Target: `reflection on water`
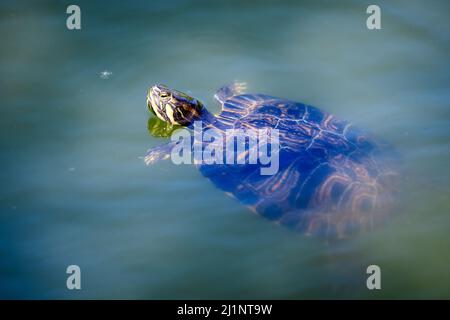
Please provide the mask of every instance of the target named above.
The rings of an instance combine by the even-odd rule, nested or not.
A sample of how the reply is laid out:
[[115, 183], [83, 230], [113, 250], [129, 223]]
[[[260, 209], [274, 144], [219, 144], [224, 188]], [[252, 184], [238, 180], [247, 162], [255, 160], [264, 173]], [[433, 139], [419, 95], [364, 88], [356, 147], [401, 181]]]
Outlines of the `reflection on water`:
[[[82, 11], [82, 31], [68, 31], [65, 26], [65, 6], [57, 3], [34, 5], [28, 2], [4, 1], [0, 4], [1, 65], [0, 170], [0, 298], [232, 298], [408, 298], [450, 297], [448, 258], [450, 214], [449, 130], [450, 126], [448, 2], [434, 0], [433, 5], [420, 1], [383, 1], [379, 3], [382, 11], [382, 31], [368, 31], [365, 25], [367, 4], [350, 0], [339, 4], [317, 1], [217, 1], [182, 1], [112, 3], [107, 6], [89, 1], [78, 1]], [[250, 92], [261, 92], [311, 104], [367, 129], [396, 147], [404, 160], [401, 205], [395, 218], [380, 230], [333, 245], [288, 231], [252, 215], [236, 201], [216, 189], [192, 166], [176, 166], [167, 161], [148, 168], [142, 162], [143, 151], [163, 141], [148, 134], [145, 98], [149, 85], [161, 82], [197, 97], [213, 112], [220, 110], [212, 96], [219, 86], [236, 80], [247, 81]], [[82, 267], [82, 291], [67, 291], [65, 269], [72, 263]], [[382, 290], [376, 293], [365, 288], [367, 265], [378, 264], [382, 271]], [[114, 74], [105, 80], [98, 76], [105, 69]], [[166, 133], [168, 129], [155, 124], [155, 132]]]
[[161, 120], [155, 117], [150, 117], [148, 120], [147, 126], [149, 134], [153, 137], [160, 138], [166, 138], [171, 136], [174, 131], [182, 127], [178, 126], [175, 126]]

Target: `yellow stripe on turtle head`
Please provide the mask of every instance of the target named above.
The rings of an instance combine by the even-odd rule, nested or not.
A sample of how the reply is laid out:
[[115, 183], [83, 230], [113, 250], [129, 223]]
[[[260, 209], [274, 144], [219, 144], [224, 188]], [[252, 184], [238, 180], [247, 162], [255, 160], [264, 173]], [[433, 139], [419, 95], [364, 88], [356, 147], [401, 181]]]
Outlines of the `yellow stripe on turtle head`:
[[172, 107], [169, 103], [165, 105], [165, 108], [166, 114], [170, 120], [172, 124], [178, 124], [180, 123], [176, 122], [173, 115], [173, 111]]
[[150, 96], [151, 106], [152, 104], [152, 109], [153, 109], [155, 113], [158, 118], [164, 121], [166, 121], [166, 120], [161, 114], [159, 110], [156, 102], [155, 101], [153, 95], [151, 98]]

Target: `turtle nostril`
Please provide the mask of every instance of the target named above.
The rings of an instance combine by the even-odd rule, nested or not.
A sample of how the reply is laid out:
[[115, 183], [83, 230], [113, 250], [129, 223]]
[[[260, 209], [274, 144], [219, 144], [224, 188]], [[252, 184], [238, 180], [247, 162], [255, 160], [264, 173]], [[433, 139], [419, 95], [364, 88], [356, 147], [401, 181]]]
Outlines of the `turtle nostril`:
[[153, 85], [150, 89], [149, 91], [154, 94], [158, 93], [160, 91], [158, 87], [158, 85]]

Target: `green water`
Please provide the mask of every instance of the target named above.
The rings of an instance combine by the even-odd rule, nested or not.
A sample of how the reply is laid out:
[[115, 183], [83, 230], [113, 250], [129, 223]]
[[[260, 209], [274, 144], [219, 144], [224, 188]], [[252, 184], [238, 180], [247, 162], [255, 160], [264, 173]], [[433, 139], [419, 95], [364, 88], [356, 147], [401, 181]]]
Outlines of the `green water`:
[[[66, 6], [72, 3], [49, 1], [3, 1], [0, 5], [0, 166], [0, 298], [291, 298], [450, 298], [450, 169], [450, 128], [450, 66], [449, 3], [445, 1], [404, 1], [376, 1], [382, 12], [382, 30], [369, 31], [366, 27], [368, 1], [195, 1], [108, 2], [76, 1], [82, 12], [82, 30], [70, 31], [66, 28]], [[315, 105], [366, 128], [394, 145], [403, 158], [403, 184], [399, 210], [389, 224], [372, 232], [336, 244], [295, 234], [249, 213], [243, 206], [213, 187], [193, 166], [174, 166], [169, 160], [147, 168], [140, 157], [150, 148], [166, 140], [149, 135], [147, 129], [146, 90], [158, 81], [196, 96], [214, 112], [219, 110], [212, 97], [218, 87], [236, 80], [247, 81], [250, 91], [271, 94]], [[381, 266], [382, 290], [369, 291], [366, 287], [366, 267], [372, 263]], [[66, 289], [66, 266], [78, 264], [82, 271], [82, 290]], [[113, 73], [107, 80], [99, 76], [104, 69]]]

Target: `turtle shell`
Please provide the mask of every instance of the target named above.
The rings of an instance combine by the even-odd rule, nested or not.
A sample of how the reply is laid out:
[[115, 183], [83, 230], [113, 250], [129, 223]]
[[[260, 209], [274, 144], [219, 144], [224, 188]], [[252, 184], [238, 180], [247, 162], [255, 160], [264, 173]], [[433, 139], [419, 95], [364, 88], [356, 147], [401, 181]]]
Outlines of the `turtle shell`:
[[242, 94], [230, 98], [223, 102], [222, 112], [207, 126], [222, 130], [230, 128], [241, 129], [252, 129], [273, 128], [279, 130], [279, 169], [276, 174], [269, 176], [260, 175], [260, 165], [245, 164], [237, 165], [215, 164], [200, 164], [199, 168], [202, 174], [208, 178], [219, 188], [236, 198], [256, 213], [270, 220], [308, 234], [320, 234], [329, 237], [343, 237], [365, 230], [371, 229], [386, 219], [392, 209], [395, 197], [397, 174], [391, 148], [353, 125], [315, 107], [284, 99], [258, 94]]

